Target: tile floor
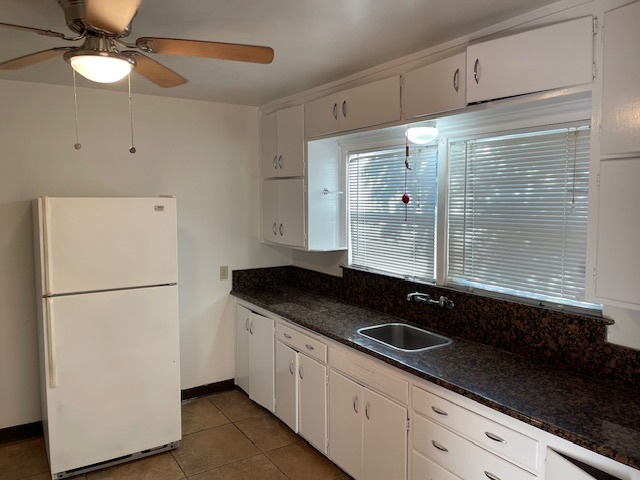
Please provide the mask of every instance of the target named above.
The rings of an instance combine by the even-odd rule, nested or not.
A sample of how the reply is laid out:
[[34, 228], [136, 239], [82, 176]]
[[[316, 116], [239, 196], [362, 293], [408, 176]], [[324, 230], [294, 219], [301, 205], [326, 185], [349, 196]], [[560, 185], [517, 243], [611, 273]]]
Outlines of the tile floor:
[[[180, 447], [175, 450], [79, 476], [73, 478], [79, 480], [242, 480], [248, 479], [267, 480], [346, 480], [350, 478], [340, 469], [293, 432], [269, 412], [251, 401], [245, 393], [239, 390], [233, 390], [183, 402], [182, 408], [182, 428], [183, 437]], [[0, 480], [51, 480], [42, 436], [0, 444]]]

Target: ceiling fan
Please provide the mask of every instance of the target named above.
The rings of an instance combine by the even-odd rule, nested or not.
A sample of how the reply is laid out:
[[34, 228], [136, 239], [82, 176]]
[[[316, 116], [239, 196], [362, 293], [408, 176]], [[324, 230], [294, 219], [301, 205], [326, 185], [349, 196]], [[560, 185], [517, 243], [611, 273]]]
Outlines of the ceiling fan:
[[132, 20], [142, 0], [58, 0], [65, 16], [67, 27], [78, 35], [70, 37], [62, 33], [0, 22], [0, 27], [32, 32], [69, 41], [84, 41], [81, 46], [57, 47], [8, 60], [0, 63], [0, 70], [17, 70], [61, 55], [80, 74], [91, 80], [104, 83], [110, 83], [122, 79], [133, 69], [145, 78], [162, 87], [174, 87], [186, 83], [188, 79], [145, 55], [157, 53], [268, 64], [272, 62], [274, 53], [270, 47], [182, 39], [147, 37], [138, 38], [134, 43], [128, 43], [123, 39], [130, 34]]

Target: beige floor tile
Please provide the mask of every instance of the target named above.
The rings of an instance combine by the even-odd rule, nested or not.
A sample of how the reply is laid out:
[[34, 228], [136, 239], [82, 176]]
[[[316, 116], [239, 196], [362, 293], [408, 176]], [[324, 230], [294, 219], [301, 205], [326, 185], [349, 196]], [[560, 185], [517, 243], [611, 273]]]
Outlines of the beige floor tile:
[[188, 480], [246, 480], [250, 479], [261, 480], [287, 480], [287, 478], [265, 455], [261, 454], [231, 464], [220, 467], [192, 477]]
[[182, 443], [179, 448], [171, 452], [178, 463], [187, 476], [193, 475], [246, 458], [254, 456], [261, 453], [242, 432], [232, 424], [215, 427], [183, 437]]
[[291, 429], [273, 415], [262, 415], [257, 417], [253, 417], [237, 422], [236, 425], [261, 451], [265, 452], [291, 444], [300, 441], [300, 437], [294, 433]]
[[169, 452], [159, 454], [96, 471], [86, 474], [87, 480], [127, 480], [131, 479], [142, 480], [180, 480], [185, 478], [185, 474]]
[[343, 471], [324, 456], [304, 441], [301, 441], [266, 453], [267, 457], [292, 480], [331, 480], [336, 479], [344, 475]]
[[181, 407], [182, 415], [182, 434], [186, 435], [224, 424], [230, 423], [230, 420], [214, 405], [207, 398], [202, 398], [183, 403]]
[[42, 473], [48, 473], [49, 469], [43, 437], [39, 436], [0, 445], [0, 480], [13, 480], [20, 479]]
[[207, 397], [209, 401], [215, 405], [229, 419], [234, 422], [248, 418], [267, 414], [268, 412], [250, 399], [247, 394], [240, 390], [233, 390], [233, 391]]

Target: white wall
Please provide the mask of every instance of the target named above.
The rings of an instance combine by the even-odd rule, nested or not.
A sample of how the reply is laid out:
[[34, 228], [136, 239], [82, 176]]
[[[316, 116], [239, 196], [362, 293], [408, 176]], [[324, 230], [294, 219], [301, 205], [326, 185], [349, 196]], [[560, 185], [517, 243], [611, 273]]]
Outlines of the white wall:
[[129, 122], [126, 94], [93, 89], [78, 89], [81, 151], [74, 150], [73, 89], [65, 87], [6, 81], [0, 83], [0, 428], [34, 422], [40, 419], [32, 234], [30, 201], [40, 195], [63, 196], [151, 196], [169, 194], [177, 196], [178, 220], [182, 389], [233, 378], [234, 364], [234, 336], [232, 302], [229, 295], [231, 280], [219, 281], [219, 266], [226, 265], [233, 269], [291, 264], [291, 252], [259, 244], [258, 109], [250, 107], [148, 96], [133, 96], [136, 155], [129, 154]]

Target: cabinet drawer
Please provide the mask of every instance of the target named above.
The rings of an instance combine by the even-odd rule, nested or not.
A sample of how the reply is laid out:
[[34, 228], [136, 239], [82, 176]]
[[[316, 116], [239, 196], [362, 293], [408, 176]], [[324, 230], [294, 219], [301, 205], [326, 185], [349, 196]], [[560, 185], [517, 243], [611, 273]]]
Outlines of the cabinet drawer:
[[413, 409], [431, 419], [467, 437], [473, 441], [527, 468], [535, 470], [538, 451], [538, 445], [537, 441], [518, 432], [470, 411], [446, 400], [416, 387], [413, 387]]
[[307, 355], [318, 360], [323, 363], [327, 364], [327, 346], [321, 342], [290, 327], [284, 324], [278, 323], [276, 327], [276, 338], [282, 342]]
[[486, 478], [504, 480], [535, 480], [536, 476], [489, 452], [447, 429], [419, 415], [414, 415], [413, 448], [433, 461], [448, 470], [466, 480], [488, 480]]
[[412, 474], [411, 478], [415, 480], [461, 480], [460, 478], [451, 473], [414, 450], [412, 453]]
[[374, 363], [331, 347], [329, 360], [330, 366], [352, 378], [366, 386], [368, 386], [406, 405], [408, 404], [408, 382], [389, 373]]

